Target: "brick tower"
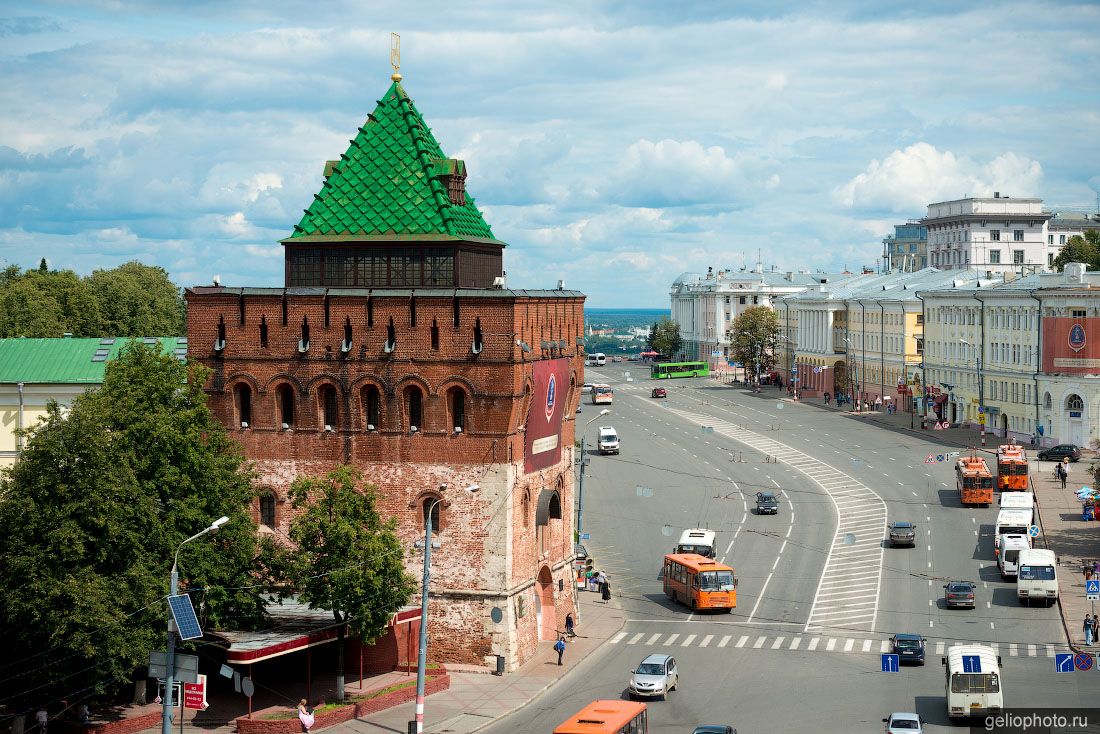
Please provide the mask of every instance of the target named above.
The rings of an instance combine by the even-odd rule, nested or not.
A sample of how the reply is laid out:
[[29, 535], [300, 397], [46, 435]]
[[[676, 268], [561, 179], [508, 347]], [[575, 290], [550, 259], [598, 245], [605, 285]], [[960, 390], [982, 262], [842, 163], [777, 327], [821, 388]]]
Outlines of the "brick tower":
[[465, 187], [467, 169], [462, 160], [448, 159], [397, 79], [338, 160], [326, 162], [322, 187], [284, 245], [285, 285], [269, 288], [194, 287], [187, 290], [189, 357], [213, 369], [206, 388], [212, 410], [239, 441], [257, 473], [260, 495], [254, 510], [264, 532], [285, 533], [292, 514], [286, 491], [298, 475], [319, 476], [341, 463], [356, 465], [379, 490], [381, 511], [396, 518], [409, 572], [419, 579], [425, 511], [430, 500], [444, 498], [433, 522], [441, 549], [433, 553], [429, 656], [439, 661], [486, 664], [502, 654], [509, 670], [531, 657], [539, 640], [551, 640], [576, 602], [572, 580], [574, 421], [583, 374], [583, 294], [571, 290], [509, 290], [501, 267], [504, 244], [495, 238]]

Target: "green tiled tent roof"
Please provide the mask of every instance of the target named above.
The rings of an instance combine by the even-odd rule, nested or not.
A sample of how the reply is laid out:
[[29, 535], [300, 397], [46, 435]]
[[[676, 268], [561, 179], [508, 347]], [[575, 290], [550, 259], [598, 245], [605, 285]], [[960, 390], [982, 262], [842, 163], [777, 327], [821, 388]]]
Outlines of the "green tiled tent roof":
[[325, 169], [328, 174], [322, 188], [287, 241], [302, 237], [333, 236], [437, 235], [496, 240], [469, 194], [462, 206], [453, 205], [440, 176], [455, 173], [460, 162], [447, 159], [422, 117], [400, 84], [394, 82], [338, 162]]
[[187, 337], [149, 337], [145, 338], [0, 338], [0, 384], [12, 384], [21, 382], [29, 384], [101, 384], [104, 378], [106, 363], [116, 358], [123, 347], [132, 342], [142, 342], [159, 345], [161, 350], [182, 360], [186, 357]]

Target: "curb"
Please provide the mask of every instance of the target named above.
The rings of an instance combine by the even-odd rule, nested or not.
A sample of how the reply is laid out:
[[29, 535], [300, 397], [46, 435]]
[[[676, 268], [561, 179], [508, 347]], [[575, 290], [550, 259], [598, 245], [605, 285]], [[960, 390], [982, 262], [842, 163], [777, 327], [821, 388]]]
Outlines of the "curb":
[[[625, 613], [621, 622], [610, 633], [606, 638], [593, 648], [592, 653], [585, 657], [579, 664], [563, 674], [551, 680], [544, 686], [536, 691], [533, 696], [497, 717], [470, 730], [468, 734], [473, 734], [498, 723], [525, 707], [548, 690], [554, 687], [564, 679], [597, 656], [593, 655], [609, 642], [610, 638], [619, 632], [626, 624]], [[615, 605], [617, 610], [622, 611], [622, 606]]]
[[[1063, 595], [1060, 587], [1057, 599], [1057, 604], [1067, 643], [1071, 650], [1076, 654], [1089, 651], [1083, 649], [1075, 642], [1067, 621], [1063, 604]], [[1042, 515], [1041, 504], [1038, 500], [1033, 481], [1032, 491], [1035, 498], [1035, 512], [1042, 532], [1044, 544], [1049, 547], [1049, 543], [1046, 537], [1045, 525]]]

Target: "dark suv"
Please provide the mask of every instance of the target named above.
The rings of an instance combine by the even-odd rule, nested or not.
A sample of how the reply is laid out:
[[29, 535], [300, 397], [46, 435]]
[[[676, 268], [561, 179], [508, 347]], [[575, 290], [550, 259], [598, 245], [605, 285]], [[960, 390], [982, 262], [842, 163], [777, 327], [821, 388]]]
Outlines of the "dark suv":
[[889, 542], [892, 547], [903, 546], [915, 547], [916, 530], [914, 524], [910, 522], [899, 521], [891, 524], [889, 530]]
[[1070, 458], [1071, 462], [1077, 462], [1081, 456], [1081, 451], [1078, 446], [1071, 444], [1061, 444], [1039, 451], [1037, 456], [1039, 460], [1052, 461], [1060, 461], [1066, 457]]
[[778, 514], [778, 500], [776, 494], [772, 492], [759, 492], [756, 496], [756, 507], [758, 515], [767, 514]]

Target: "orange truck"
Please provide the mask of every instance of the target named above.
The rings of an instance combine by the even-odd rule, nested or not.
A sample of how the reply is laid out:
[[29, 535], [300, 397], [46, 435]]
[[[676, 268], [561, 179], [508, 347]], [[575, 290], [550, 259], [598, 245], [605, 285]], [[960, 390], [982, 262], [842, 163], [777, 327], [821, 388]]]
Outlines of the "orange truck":
[[1006, 444], [999, 447], [997, 451], [997, 488], [1003, 491], [1028, 491], [1028, 464], [1023, 447], [1016, 444]]
[[957, 487], [962, 505], [980, 505], [989, 506], [993, 503], [994, 485], [992, 475], [984, 459], [974, 455], [957, 460], [956, 465]]

